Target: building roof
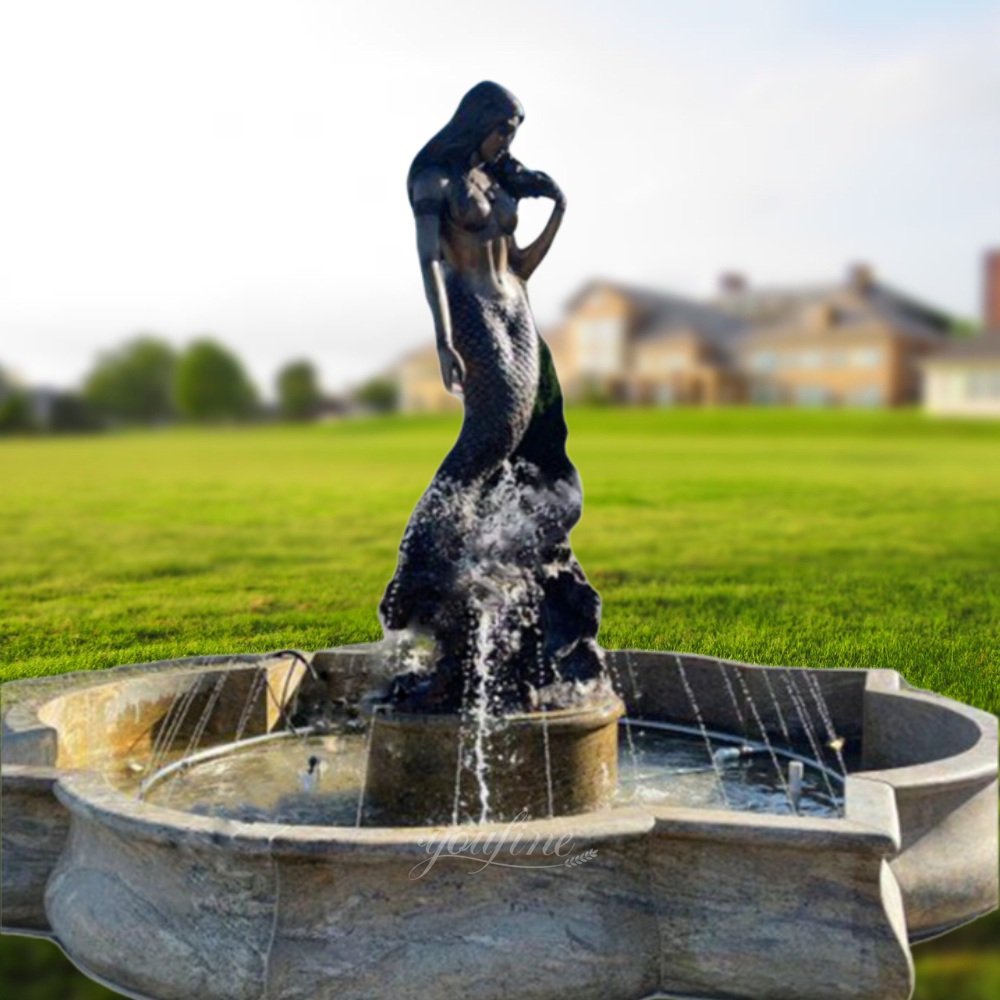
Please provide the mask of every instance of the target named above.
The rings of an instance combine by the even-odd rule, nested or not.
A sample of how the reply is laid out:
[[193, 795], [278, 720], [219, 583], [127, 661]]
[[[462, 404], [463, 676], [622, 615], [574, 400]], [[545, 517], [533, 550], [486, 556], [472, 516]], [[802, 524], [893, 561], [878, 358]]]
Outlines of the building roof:
[[778, 324], [796, 317], [803, 308], [816, 300], [829, 298], [840, 290], [839, 286], [828, 283], [790, 287], [784, 286], [749, 286], [736, 291], [727, 291], [708, 299], [716, 309], [737, 317], [752, 326]]
[[636, 339], [655, 337], [682, 330], [693, 330], [715, 342], [728, 342], [745, 330], [745, 323], [739, 318], [708, 304], [657, 290], [611, 280], [593, 279], [584, 284], [566, 303], [566, 311], [572, 310], [595, 288], [609, 289], [626, 299], [636, 312], [636, 323], [631, 332]]
[[636, 324], [632, 332], [637, 339], [653, 338], [681, 330], [692, 330], [721, 346], [727, 346], [745, 333], [788, 326], [790, 331], [800, 332], [802, 312], [815, 304], [830, 303], [835, 306], [836, 325], [843, 326], [879, 319], [904, 336], [942, 340], [949, 337], [955, 321], [952, 316], [875, 279], [868, 268], [857, 268], [842, 281], [788, 286], [768, 286], [731, 289], [704, 302], [633, 284], [604, 279], [593, 279], [585, 283], [565, 305], [569, 312], [596, 288], [609, 289], [626, 299], [636, 312]]
[[954, 316], [911, 297], [880, 282], [874, 282], [870, 296], [873, 306], [888, 319], [905, 324], [915, 324], [944, 336], [950, 336], [956, 320]]
[[772, 327], [795, 323], [803, 310], [816, 303], [834, 301], [837, 305], [837, 324], [845, 325], [874, 317], [885, 321], [902, 334], [923, 337], [949, 337], [955, 318], [872, 278], [861, 287], [853, 284], [850, 280], [782, 287], [752, 287], [723, 293], [709, 300], [715, 308], [739, 317], [751, 327]]
[[957, 338], [942, 350], [924, 359], [924, 365], [973, 363], [991, 360], [1000, 361], [1000, 330], [969, 337]]

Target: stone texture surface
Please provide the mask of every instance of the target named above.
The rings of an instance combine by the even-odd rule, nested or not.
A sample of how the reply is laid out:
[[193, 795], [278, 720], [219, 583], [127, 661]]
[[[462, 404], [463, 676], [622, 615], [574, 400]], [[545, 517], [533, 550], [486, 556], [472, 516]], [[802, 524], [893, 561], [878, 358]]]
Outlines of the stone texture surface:
[[[399, 715], [390, 711], [373, 714], [365, 800], [367, 822], [385, 825], [424, 825], [452, 822], [456, 811], [462, 822], [479, 820], [485, 807], [493, 821], [549, 816], [551, 795], [552, 813], [562, 817], [608, 806], [618, 782], [618, 721], [625, 708], [617, 697], [605, 697], [593, 705], [503, 718], [477, 746], [469, 721], [459, 716]], [[485, 803], [476, 772], [481, 763], [491, 777]]]
[[[981, 913], [996, 904], [996, 719], [937, 696], [910, 690], [890, 671], [815, 672], [841, 733], [862, 740], [865, 771], [848, 777], [845, 819], [790, 818], [683, 809], [612, 810], [523, 825], [520, 837], [566, 834], [577, 852], [598, 851], [583, 864], [527, 871], [491, 866], [473, 875], [468, 860], [444, 858], [423, 878], [411, 878], [412, 867], [428, 857], [427, 839], [447, 832], [438, 829], [350, 829], [244, 824], [182, 814], [135, 801], [112, 782], [121, 746], [164, 710], [163, 693], [178, 683], [210, 684], [213, 671], [285, 670], [289, 698], [301, 686], [300, 702], [325, 690], [348, 699], [379, 671], [376, 654], [364, 647], [316, 655], [320, 682], [311, 682], [289, 663], [259, 658], [211, 658], [4, 686], [3, 776], [5, 928], [41, 929], [39, 888], [47, 882], [46, 907], [53, 932], [80, 965], [139, 996], [208, 1000], [304, 1000], [364, 997], [595, 997], [634, 1000], [655, 992], [733, 1000], [905, 1000], [911, 988], [908, 933], [922, 936]], [[691, 723], [673, 654], [643, 654], [622, 669], [638, 683], [625, 693], [631, 713]], [[686, 656], [681, 659], [713, 727], [733, 729], [749, 720], [713, 687], [714, 662]], [[80, 697], [112, 735], [110, 753], [100, 753], [101, 727], [76, 725], [72, 697]], [[754, 693], [782, 679], [780, 673], [731, 663]], [[52, 769], [57, 760], [87, 761], [84, 770]], [[49, 873], [66, 835], [66, 815], [73, 825], [54, 874]], [[277, 717], [263, 710], [254, 727], [264, 730]], [[476, 837], [496, 836], [496, 825], [477, 829]], [[116, 694], [91, 690], [109, 684], [122, 687]], [[776, 712], [763, 725], [781, 727]]]
[[[173, 698], [195, 684], [200, 688], [180, 732], [190, 733], [200, 708], [204, 706], [220, 676], [225, 674], [225, 687], [206, 733], [206, 742], [230, 739], [249, 690], [259, 670], [265, 671], [274, 689], [293, 696], [305, 670], [293, 657], [265, 655], [205, 656], [127, 665], [102, 671], [86, 671], [0, 684], [2, 699], [2, 763], [103, 769], [116, 765], [127, 751], [134, 750], [137, 756], [149, 748]], [[256, 733], [273, 724], [279, 713], [261, 697], [249, 719], [248, 732]]]
[[52, 871], [64, 848], [69, 827], [69, 815], [53, 794], [53, 787], [59, 775], [58, 770], [45, 768], [30, 769], [22, 765], [5, 765], [2, 777], [3, 786], [2, 797], [2, 923], [3, 927], [45, 932], [50, 929], [44, 909], [44, 891]]
[[650, 849], [652, 894], [657, 904], [664, 942], [662, 983], [667, 992], [689, 996], [739, 998], [746, 1000], [782, 1000], [791, 996], [819, 1000], [907, 998], [912, 990], [912, 966], [906, 941], [895, 930], [902, 927], [897, 893], [883, 893], [882, 878], [893, 879], [886, 863], [864, 854], [801, 846], [714, 840], [708, 837], [682, 840], [658, 832]]
[[50, 881], [46, 897], [48, 916], [63, 948], [104, 980], [161, 1000], [189, 1000], [194, 997], [216, 1000], [256, 1000], [261, 994], [275, 913], [273, 865], [265, 858], [249, 858], [217, 849], [194, 852], [172, 845], [123, 835], [88, 816], [75, 814], [68, 846]]
[[904, 897], [908, 931], [915, 941], [935, 936], [996, 907], [1000, 893], [997, 859], [998, 786], [997, 777], [997, 720], [991, 715], [965, 706], [956, 714], [954, 701], [910, 688], [892, 671], [873, 671], [868, 679], [865, 704], [864, 769], [869, 778], [891, 787], [901, 829], [901, 851], [892, 863]]
[[[95, 767], [106, 770], [127, 761], [146, 761], [165, 725], [176, 718], [175, 743], [183, 748], [190, 742], [206, 709], [210, 710], [199, 747], [232, 740], [251, 692], [257, 690], [246, 720], [246, 735], [268, 732], [280, 721], [279, 699], [289, 702], [301, 680], [305, 667], [290, 658], [281, 658], [258, 665], [224, 665], [213, 670], [202, 667], [181, 667], [172, 672], [159, 672], [146, 677], [130, 677], [126, 683], [111, 682], [74, 691], [46, 702], [39, 710], [39, 720], [59, 733], [57, 765], [61, 767]], [[178, 698], [191, 691], [191, 700], [181, 715]], [[273, 696], [257, 682], [263, 672]]]
[[[283, 1000], [365, 1000], [377, 996], [414, 1000], [429, 998], [500, 1000], [513, 996], [528, 1000], [572, 996], [581, 1000], [634, 1000], [654, 992], [658, 984], [658, 927], [646, 887], [645, 839], [618, 841], [608, 837], [592, 861], [574, 868], [520, 869], [491, 866], [479, 871], [475, 861], [444, 859], [421, 879], [410, 878], [412, 858], [397, 857], [342, 866], [291, 859], [280, 861], [281, 905], [272, 960], [269, 996]], [[533, 855], [519, 855], [519, 863], [529, 864]]]
[[[3, 870], [2, 919], [4, 928], [46, 932], [49, 927], [44, 907], [44, 890], [65, 844], [70, 818], [54, 794], [54, 786], [65, 768], [89, 767], [117, 777], [127, 761], [147, 760], [157, 730], [176, 695], [195, 683], [200, 689], [180, 730], [181, 738], [189, 734], [200, 711], [223, 674], [227, 680], [203, 739], [207, 744], [230, 739], [255, 676], [266, 671], [273, 689], [293, 696], [305, 668], [292, 658], [261, 656], [215, 656], [125, 666], [102, 672], [83, 672], [3, 684], [2, 750], [3, 770], [2, 795]], [[277, 721], [278, 713], [262, 694], [247, 721], [247, 734], [261, 733]]]

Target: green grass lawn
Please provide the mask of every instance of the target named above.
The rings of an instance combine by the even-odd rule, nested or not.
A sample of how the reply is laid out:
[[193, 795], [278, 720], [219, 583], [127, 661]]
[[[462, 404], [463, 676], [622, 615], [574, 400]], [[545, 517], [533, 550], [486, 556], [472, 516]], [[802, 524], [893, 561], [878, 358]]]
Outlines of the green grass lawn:
[[[657, 411], [571, 410], [570, 450], [586, 485], [585, 515], [573, 538], [575, 550], [604, 600], [604, 645], [686, 650], [765, 663], [896, 668], [915, 684], [1000, 712], [1000, 425], [934, 421], [913, 412]], [[409, 512], [456, 433], [458, 417], [368, 420], [323, 426], [165, 432], [0, 442], [0, 677], [7, 679], [199, 653], [321, 647], [379, 637], [375, 608], [394, 567], [395, 551]], [[975, 978], [997, 985], [1000, 961], [974, 940], [974, 970], [961, 993], [936, 986], [946, 966], [929, 950], [917, 995], [925, 1000], [979, 1000]]]

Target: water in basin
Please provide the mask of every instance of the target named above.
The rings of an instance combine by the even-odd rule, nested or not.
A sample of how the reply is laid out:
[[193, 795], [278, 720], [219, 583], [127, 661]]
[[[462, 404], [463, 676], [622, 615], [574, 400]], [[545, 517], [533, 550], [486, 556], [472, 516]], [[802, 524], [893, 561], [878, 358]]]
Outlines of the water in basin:
[[[301, 738], [290, 736], [242, 748], [236, 747], [222, 755], [194, 762], [154, 783], [143, 796], [150, 803], [202, 815], [246, 821], [339, 826], [356, 826], [365, 774], [366, 744], [364, 733], [341, 733]], [[786, 775], [778, 776], [772, 756], [762, 748], [734, 738], [715, 736], [711, 739], [650, 724], [623, 722], [619, 730], [619, 784], [613, 805], [646, 804], [698, 808], [723, 808], [789, 815], [793, 810], [787, 794]], [[842, 780], [806, 762], [797, 810], [800, 815], [838, 816], [842, 805]], [[781, 768], [789, 767], [792, 758], [783, 750], [776, 751]]]

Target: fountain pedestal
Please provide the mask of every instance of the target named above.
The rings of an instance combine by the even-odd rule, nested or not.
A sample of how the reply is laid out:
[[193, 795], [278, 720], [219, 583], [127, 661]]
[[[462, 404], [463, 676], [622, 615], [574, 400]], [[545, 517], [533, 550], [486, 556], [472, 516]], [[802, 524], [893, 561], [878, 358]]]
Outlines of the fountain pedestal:
[[505, 821], [577, 814], [608, 806], [617, 783], [617, 724], [625, 709], [620, 699], [609, 694], [589, 704], [561, 709], [512, 715], [490, 720], [481, 733], [474, 721], [459, 715], [400, 713], [380, 706], [372, 711], [369, 758], [364, 799], [364, 823], [376, 825], [434, 825], [473, 820]]

